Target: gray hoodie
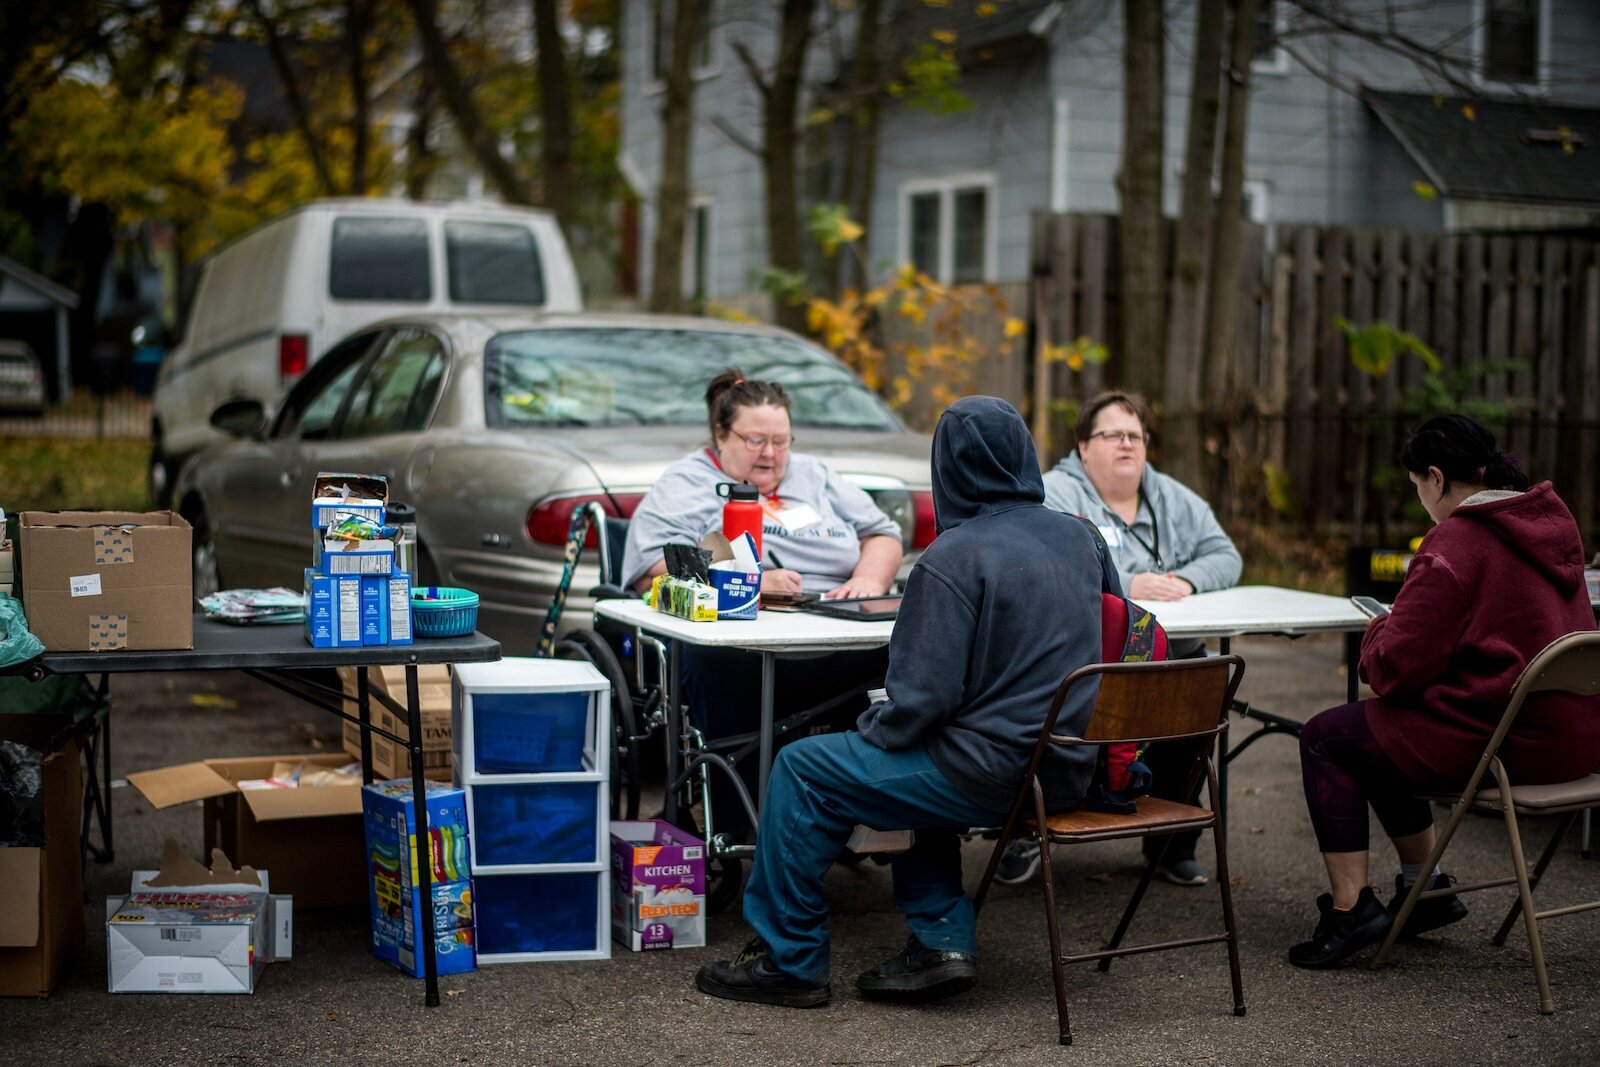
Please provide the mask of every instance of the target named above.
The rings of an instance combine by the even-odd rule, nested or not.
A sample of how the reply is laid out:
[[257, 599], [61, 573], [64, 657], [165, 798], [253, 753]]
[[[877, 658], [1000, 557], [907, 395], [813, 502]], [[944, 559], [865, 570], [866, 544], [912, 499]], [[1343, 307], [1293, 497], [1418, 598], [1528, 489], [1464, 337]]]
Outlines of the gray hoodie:
[[1207, 504], [1198, 494], [1146, 463], [1141, 483], [1141, 499], [1133, 524], [1126, 524], [1103, 500], [1091, 482], [1076, 449], [1043, 476], [1046, 506], [1057, 511], [1084, 516], [1096, 525], [1109, 546], [1125, 592], [1136, 574], [1170, 572], [1188, 581], [1198, 593], [1234, 586], [1242, 571], [1242, 558]]

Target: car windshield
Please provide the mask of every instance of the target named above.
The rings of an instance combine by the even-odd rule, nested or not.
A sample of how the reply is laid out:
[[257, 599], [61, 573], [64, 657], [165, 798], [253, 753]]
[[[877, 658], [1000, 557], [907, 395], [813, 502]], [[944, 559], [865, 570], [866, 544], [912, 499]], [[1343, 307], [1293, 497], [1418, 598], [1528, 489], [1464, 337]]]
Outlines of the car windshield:
[[485, 349], [485, 395], [487, 424], [509, 428], [554, 426], [697, 425], [706, 421], [704, 394], [707, 383], [724, 368], [739, 365], [750, 378], [781, 382], [792, 398], [792, 423], [806, 427], [893, 431], [901, 428], [882, 402], [841, 365], [807, 345], [781, 338], [687, 330], [584, 328], [521, 331], [494, 336]]

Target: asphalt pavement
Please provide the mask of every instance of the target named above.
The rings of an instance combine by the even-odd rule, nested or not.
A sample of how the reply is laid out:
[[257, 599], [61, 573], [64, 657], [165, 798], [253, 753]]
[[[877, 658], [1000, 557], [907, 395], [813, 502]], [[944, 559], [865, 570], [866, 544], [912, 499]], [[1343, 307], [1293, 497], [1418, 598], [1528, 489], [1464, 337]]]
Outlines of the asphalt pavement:
[[[872, 864], [832, 870], [834, 999], [826, 1008], [802, 1011], [726, 1003], [698, 994], [691, 979], [700, 963], [736, 952], [747, 936], [736, 909], [711, 919], [709, 949], [635, 954], [616, 946], [611, 961], [494, 966], [442, 979], [442, 1005], [425, 1010], [421, 985], [369, 956], [365, 910], [297, 911], [294, 960], [270, 967], [254, 995], [112, 995], [106, 992], [104, 899], [127, 889], [131, 870], [154, 866], [169, 835], [198, 856], [202, 838], [198, 803], [156, 812], [132, 788], [114, 788], [116, 859], [86, 870], [88, 942], [74, 973], [46, 1000], [0, 1000], [0, 1064], [63, 1065], [400, 1063], [869, 1065], [1156, 1064], [1579, 1064], [1600, 1061], [1600, 926], [1593, 913], [1549, 920], [1542, 931], [1558, 1011], [1541, 1017], [1521, 926], [1502, 949], [1488, 943], [1514, 892], [1505, 888], [1471, 896], [1468, 920], [1399, 949], [1380, 973], [1356, 963], [1331, 972], [1300, 972], [1285, 962], [1286, 947], [1310, 934], [1323, 877], [1301, 794], [1297, 748], [1282, 737], [1263, 739], [1232, 765], [1230, 841], [1248, 1015], [1232, 1014], [1225, 951], [1217, 945], [1121, 959], [1104, 975], [1086, 964], [1067, 970], [1075, 1044], [1058, 1046], [1039, 883], [998, 887], [980, 918], [982, 980], [968, 995], [925, 1007], [890, 1007], [857, 998], [852, 976], [900, 950], [907, 933], [891, 901], [887, 868]], [[199, 758], [338, 749], [338, 721], [241, 674], [116, 675], [113, 680], [113, 776]], [[1340, 638], [1238, 640], [1248, 664], [1242, 698], [1298, 719], [1344, 699]], [[1056, 859], [1069, 947], [1099, 948], [1138, 878], [1137, 845], [1116, 842], [1069, 851]], [[1221, 930], [1217, 890], [1155, 885], [1130, 937], [1154, 939]], [[1448, 869], [1470, 877], [1505, 866], [1500, 823], [1473, 817], [1459, 834]], [[1579, 858], [1575, 832], [1540, 890], [1547, 906], [1580, 900], [1600, 883], [1600, 861]], [[1372, 878], [1386, 900], [1396, 871], [1393, 851], [1379, 835]], [[981, 838], [967, 845], [969, 885], [975, 886], [989, 847]], [[1527, 834], [1533, 849], [1549, 831], [1536, 819]]]

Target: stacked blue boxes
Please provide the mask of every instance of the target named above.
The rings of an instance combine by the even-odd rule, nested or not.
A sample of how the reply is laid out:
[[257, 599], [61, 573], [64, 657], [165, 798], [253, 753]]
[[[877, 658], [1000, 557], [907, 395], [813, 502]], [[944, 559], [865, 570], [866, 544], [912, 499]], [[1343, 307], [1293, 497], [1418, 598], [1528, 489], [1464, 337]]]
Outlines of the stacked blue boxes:
[[327, 528], [352, 515], [383, 524], [388, 485], [383, 476], [319, 473], [314, 481], [311, 512], [313, 565], [304, 572], [307, 605], [306, 632], [312, 647], [354, 647], [364, 645], [400, 645], [413, 643], [409, 575], [395, 567], [395, 542], [385, 539], [352, 542], [326, 539]]
[[492, 663], [456, 665], [452, 687], [452, 743], [456, 784], [464, 788], [474, 832], [469, 848], [477, 925], [478, 957], [481, 963], [603, 959], [611, 955], [609, 924], [609, 810], [607, 797], [610, 691], [606, 679], [591, 664], [577, 661], [508, 658]]
[[416, 977], [423, 977], [422, 923], [432, 918], [438, 975], [475, 970], [476, 962], [473, 896], [469, 867], [470, 834], [464, 791], [431, 781], [426, 784], [426, 800], [432, 870], [432, 903], [425, 908], [420, 887], [412, 784], [408, 779], [369, 784], [362, 792], [368, 858], [373, 955]]

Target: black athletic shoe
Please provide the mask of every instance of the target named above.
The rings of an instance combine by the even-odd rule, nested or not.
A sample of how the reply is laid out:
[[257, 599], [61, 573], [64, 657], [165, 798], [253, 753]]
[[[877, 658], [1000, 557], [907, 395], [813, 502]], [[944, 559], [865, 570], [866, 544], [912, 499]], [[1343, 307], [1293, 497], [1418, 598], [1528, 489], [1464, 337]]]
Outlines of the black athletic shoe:
[[729, 1000], [797, 1008], [819, 1007], [827, 1004], [831, 996], [831, 984], [802, 981], [779, 970], [772, 964], [765, 944], [758, 938], [753, 938], [734, 960], [712, 962], [701, 967], [696, 976], [696, 986], [702, 993]]
[[1371, 887], [1362, 887], [1355, 906], [1348, 912], [1334, 911], [1331, 894], [1321, 894], [1317, 900], [1320, 918], [1311, 939], [1290, 947], [1288, 961], [1294, 966], [1311, 969], [1330, 967], [1366, 947], [1381, 942], [1392, 923], [1393, 916], [1377, 899]]
[[977, 958], [969, 953], [925, 948], [914, 934], [898, 955], [859, 975], [855, 983], [864, 997], [904, 1001], [934, 1000], [965, 992], [978, 982]]
[[[1399, 940], [1411, 940], [1424, 933], [1452, 924], [1465, 918], [1469, 909], [1457, 896], [1418, 900], [1399, 935]], [[1408, 892], [1401, 875], [1395, 875], [1395, 894], [1387, 907], [1391, 915], [1397, 916]], [[1427, 887], [1428, 890], [1450, 888], [1456, 881], [1447, 874], [1441, 873], [1434, 877]]]

